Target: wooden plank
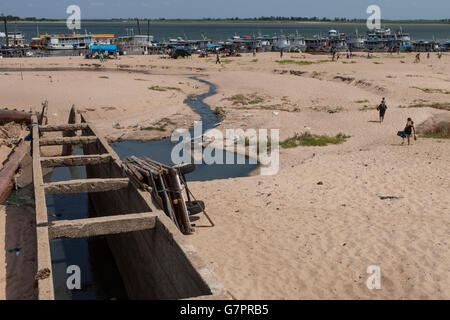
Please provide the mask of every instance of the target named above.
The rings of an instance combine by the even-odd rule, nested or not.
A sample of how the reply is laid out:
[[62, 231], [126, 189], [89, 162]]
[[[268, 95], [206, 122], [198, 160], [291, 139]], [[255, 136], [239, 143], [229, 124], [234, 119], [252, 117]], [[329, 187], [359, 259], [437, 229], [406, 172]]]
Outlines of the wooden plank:
[[6, 163], [0, 171], [0, 205], [6, 200], [10, 193], [13, 188], [13, 183], [12, 181], [16, 172], [19, 167], [20, 163], [28, 151], [28, 147], [29, 147], [28, 143], [22, 140], [19, 145], [15, 148], [13, 152], [9, 157]]
[[[82, 121], [77, 121], [78, 117], [77, 116], [77, 109], [74, 104], [71, 108], [69, 115], [68, 124], [74, 124], [79, 123]], [[71, 155], [73, 152], [73, 145], [71, 144], [64, 144], [62, 150], [62, 155], [64, 156]], [[76, 131], [63, 131], [62, 134], [63, 137], [76, 137], [77, 135]]]
[[129, 178], [112, 178], [110, 179], [95, 179], [73, 180], [57, 182], [43, 184], [45, 192], [45, 194], [65, 194], [86, 193], [103, 192], [110, 191], [114, 191], [122, 189], [127, 188], [129, 184]]
[[50, 138], [46, 138], [40, 139], [40, 146], [62, 145], [71, 144], [69, 145], [85, 144], [94, 143], [98, 140], [96, 136], [80, 136], [78, 137], [64, 137]]
[[80, 123], [78, 124], [68, 124], [56, 125], [52, 125], [40, 126], [40, 131], [42, 132], [46, 132], [65, 131], [75, 131], [84, 129], [88, 127], [88, 123]]
[[174, 209], [175, 217], [177, 220], [180, 227], [180, 231], [185, 234], [190, 234], [194, 231], [191, 225], [189, 217], [187, 211], [185, 200], [183, 195], [182, 188], [178, 174], [178, 170], [171, 168], [166, 176], [167, 177], [168, 189], [171, 190], [171, 198]]
[[[39, 130], [37, 125], [33, 125], [32, 130], [32, 134], [33, 138], [32, 142], [33, 158], [33, 176], [35, 200], [36, 219], [37, 253], [37, 274], [36, 283], [38, 290], [37, 295], [39, 300], [54, 300], [53, 280], [51, 258], [47, 225], [48, 221], [47, 209], [44, 189], [42, 186], [43, 182], [42, 169], [40, 160], [39, 139]], [[37, 116], [33, 114], [32, 119], [32, 123], [37, 123]]]
[[41, 157], [41, 163], [43, 167], [57, 167], [76, 166], [80, 166], [96, 164], [102, 164], [107, 163], [111, 160], [111, 155], [107, 154], [100, 155], [79, 155], [71, 156], [49, 157]]
[[81, 238], [115, 234], [146, 230], [155, 228], [156, 220], [158, 215], [150, 212], [145, 213], [117, 215], [75, 220], [54, 221], [49, 226], [49, 236], [51, 240], [59, 238]]
[[47, 125], [48, 121], [48, 115], [47, 117], [48, 109], [48, 102], [47, 100], [42, 103], [42, 108], [41, 115], [39, 121], [40, 124], [43, 125]]
[[94, 125], [93, 126], [89, 120], [89, 119], [85, 113], [81, 113], [81, 122], [89, 123], [88, 124], [89, 128], [92, 133], [97, 137], [100, 144], [101, 145], [102, 145], [106, 152], [112, 155], [113, 162], [117, 164], [117, 166], [121, 168], [122, 167], [122, 163], [120, 159], [112, 148], [103, 136], [97, 130]]

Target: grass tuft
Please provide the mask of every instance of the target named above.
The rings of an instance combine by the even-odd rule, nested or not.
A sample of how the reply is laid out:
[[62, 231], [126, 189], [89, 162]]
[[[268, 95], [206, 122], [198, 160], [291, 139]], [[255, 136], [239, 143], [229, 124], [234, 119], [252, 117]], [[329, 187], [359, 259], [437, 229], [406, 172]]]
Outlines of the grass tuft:
[[446, 139], [450, 139], [450, 123], [446, 122], [438, 124], [431, 129], [426, 130], [420, 133], [420, 136], [425, 138]]
[[340, 133], [334, 137], [324, 135], [320, 136], [313, 135], [309, 133], [303, 133], [299, 134], [297, 133], [292, 137], [287, 139], [279, 143], [282, 148], [293, 148], [299, 146], [325, 146], [329, 144], [339, 144], [345, 142], [350, 136]]
[[445, 110], [450, 111], [450, 102], [445, 102], [441, 103], [437, 102], [430, 103], [418, 102], [419, 103], [412, 104], [408, 106], [399, 106], [399, 108], [425, 108], [427, 107], [441, 110]]
[[223, 100], [226, 100], [230, 101], [235, 105], [253, 105], [258, 104], [263, 102], [264, 100], [263, 98], [258, 96], [255, 94], [247, 96], [242, 94], [237, 94]]
[[149, 90], [158, 91], [166, 91], [168, 90], [162, 87], [157, 86], [153, 86], [148, 88]]
[[448, 90], [439, 89], [427, 88], [422, 88], [414, 86], [409, 87], [415, 89], [417, 89], [423, 91], [423, 92], [432, 94], [433, 93], [450, 94], [450, 91]]
[[149, 90], [158, 91], [162, 91], [160, 92], [170, 90], [181, 91], [181, 89], [176, 87], [163, 87], [157, 86], [153, 86], [148, 88]]

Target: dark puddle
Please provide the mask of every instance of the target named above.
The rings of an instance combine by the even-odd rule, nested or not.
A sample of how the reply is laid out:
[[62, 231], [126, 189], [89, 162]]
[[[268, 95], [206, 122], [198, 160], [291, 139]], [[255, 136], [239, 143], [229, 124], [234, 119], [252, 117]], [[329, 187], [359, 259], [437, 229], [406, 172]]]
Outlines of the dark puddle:
[[[104, 237], [96, 237], [92, 238], [50, 240], [55, 296], [56, 300], [94, 300], [127, 299], [126, 293], [118, 270], [112, 254]], [[46, 198], [49, 221], [82, 219], [94, 216], [93, 209], [90, 204], [88, 194], [69, 194], [67, 195], [47, 195]], [[44, 177], [44, 182], [77, 179], [86, 179], [86, 167], [64, 167], [54, 169], [52, 173]], [[66, 283], [67, 279], [72, 274], [67, 274], [67, 268], [73, 264], [81, 268], [81, 290], [68, 290]], [[83, 154], [82, 149], [77, 149], [74, 154]]]

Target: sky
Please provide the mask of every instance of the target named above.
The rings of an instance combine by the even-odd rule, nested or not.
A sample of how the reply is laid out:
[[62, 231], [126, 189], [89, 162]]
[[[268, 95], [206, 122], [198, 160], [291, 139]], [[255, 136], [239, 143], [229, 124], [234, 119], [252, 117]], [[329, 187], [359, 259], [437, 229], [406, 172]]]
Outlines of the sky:
[[450, 19], [450, 0], [77, 0], [1, 0], [0, 7], [0, 14], [11, 15], [23, 17], [52, 18], [67, 18], [66, 9], [69, 5], [78, 5], [81, 9], [81, 19], [137, 18], [163, 18], [170, 19], [179, 18], [192, 19], [209, 17], [213, 18], [275, 16], [318, 17], [333, 18], [337, 17], [356, 18], [365, 18], [369, 16], [366, 12], [368, 6], [374, 4], [380, 6], [382, 19]]

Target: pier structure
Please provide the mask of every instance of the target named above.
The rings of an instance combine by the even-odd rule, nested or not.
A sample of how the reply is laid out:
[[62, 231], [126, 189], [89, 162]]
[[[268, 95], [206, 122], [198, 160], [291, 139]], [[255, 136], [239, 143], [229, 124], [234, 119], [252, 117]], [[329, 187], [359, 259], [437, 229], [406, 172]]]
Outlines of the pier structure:
[[[36, 276], [37, 298], [41, 300], [51, 300], [55, 298], [54, 292], [50, 246], [50, 240], [62, 238], [79, 238], [105, 236], [122, 278], [129, 299], [229, 299], [230, 296], [193, 247], [161, 209], [154, 202], [150, 193], [137, 189], [124, 171], [122, 162], [114, 151], [89, 121], [86, 115], [78, 112], [76, 108], [72, 107], [67, 125], [41, 125], [37, 116], [32, 115], [32, 142], [33, 176], [36, 215], [37, 253], [37, 269]], [[88, 193], [89, 199], [95, 210], [96, 216], [85, 219], [49, 221], [47, 212], [46, 195]], [[72, 166], [86, 166], [87, 179], [44, 183], [43, 179], [42, 168], [69, 167]], [[63, 146], [62, 156], [48, 157], [41, 156], [41, 146]], [[82, 145], [84, 155], [72, 155], [73, 147]], [[49, 132], [63, 132], [62, 137], [46, 137]]]

